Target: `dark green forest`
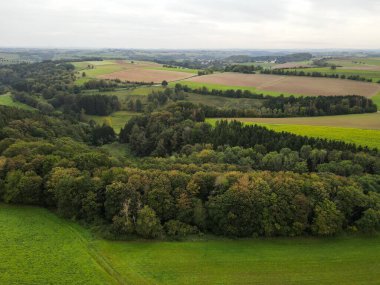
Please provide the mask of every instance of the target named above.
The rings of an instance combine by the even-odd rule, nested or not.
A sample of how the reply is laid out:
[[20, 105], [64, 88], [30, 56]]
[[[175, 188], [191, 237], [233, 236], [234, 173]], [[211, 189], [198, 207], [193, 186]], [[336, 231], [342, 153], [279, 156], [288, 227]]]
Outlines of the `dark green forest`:
[[[110, 238], [123, 239], [132, 237], [177, 239], [196, 234], [212, 234], [232, 237], [275, 236], [328, 236], [346, 232], [359, 232], [372, 233], [380, 229], [380, 156], [378, 150], [337, 141], [305, 137], [283, 132], [275, 132], [259, 126], [246, 126], [238, 122], [222, 121], [213, 126], [204, 122], [209, 115], [205, 107], [180, 101], [187, 92], [198, 92], [181, 86], [163, 92], [150, 95], [150, 107], [143, 109], [144, 113], [129, 120], [117, 135], [110, 126], [84, 121], [83, 114], [109, 114], [121, 108], [117, 97], [105, 95], [85, 95], [84, 89], [112, 88], [112, 84], [129, 84], [120, 82], [102, 83], [80, 87], [75, 85], [74, 67], [65, 61], [48, 61], [40, 63], [0, 66], [0, 93], [12, 92], [14, 99], [34, 107], [37, 111], [28, 111], [0, 105], [0, 200], [7, 203], [37, 205], [49, 208], [64, 217], [86, 224]], [[255, 98], [265, 100], [266, 109], [287, 111], [287, 105], [302, 107], [312, 105], [321, 113], [337, 112], [350, 113], [372, 112], [374, 105], [371, 100], [356, 96], [340, 96], [332, 99], [314, 98], [275, 97]], [[108, 150], [115, 146], [126, 151], [122, 156]], [[211, 91], [216, 96], [230, 96], [220, 91]]]

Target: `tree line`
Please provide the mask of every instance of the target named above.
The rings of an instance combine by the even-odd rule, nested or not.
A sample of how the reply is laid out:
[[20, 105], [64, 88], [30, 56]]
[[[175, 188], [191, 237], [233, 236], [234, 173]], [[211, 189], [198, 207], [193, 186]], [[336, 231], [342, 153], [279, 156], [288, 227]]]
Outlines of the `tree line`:
[[360, 76], [361, 75], [355, 75], [335, 74], [331, 74], [314, 71], [310, 72], [305, 71], [301, 70], [291, 69], [293, 70], [287, 69], [265, 69], [260, 72], [263, 74], [286, 75], [284, 76], [302, 76], [313, 77], [317, 77], [322, 78], [320, 77], [328, 78], [345, 79], [358, 81], [369, 82], [373, 82], [373, 79]]

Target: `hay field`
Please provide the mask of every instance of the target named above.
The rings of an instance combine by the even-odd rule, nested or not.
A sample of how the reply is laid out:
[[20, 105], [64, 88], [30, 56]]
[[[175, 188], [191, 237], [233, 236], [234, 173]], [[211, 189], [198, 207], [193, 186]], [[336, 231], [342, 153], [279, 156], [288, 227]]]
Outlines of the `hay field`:
[[316, 96], [321, 95], [325, 96], [342, 95], [360, 95], [368, 97], [371, 97], [377, 94], [380, 90], [380, 85], [357, 81], [307, 77], [287, 76], [256, 74], [226, 73], [218, 73], [220, 74], [215, 74], [192, 78], [191, 82], [218, 84], [230, 86], [243, 86], [254, 87], [259, 90], [268, 91], [301, 94], [309, 96]]

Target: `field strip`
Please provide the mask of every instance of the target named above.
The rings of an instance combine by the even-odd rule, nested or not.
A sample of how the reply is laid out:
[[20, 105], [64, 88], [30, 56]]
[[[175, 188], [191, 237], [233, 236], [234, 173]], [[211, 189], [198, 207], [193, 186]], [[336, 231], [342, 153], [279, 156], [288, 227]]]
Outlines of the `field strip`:
[[[87, 239], [76, 229], [74, 227], [60, 219], [59, 218], [59, 223], [64, 227], [65, 227], [69, 230], [78, 238], [79, 242], [83, 244], [88, 250], [89, 255], [90, 255], [97, 264], [109, 275], [114, 279], [115, 283], [116, 284], [123, 285], [128, 284], [123, 278], [120, 273], [115, 270], [110, 262], [91, 245], [91, 241]], [[50, 218], [52, 217], [47, 215], [47, 218], [52, 219]], [[54, 222], [58, 222], [55, 219]]]
[[268, 87], [274, 86], [284, 81], [288, 80], [289, 79], [285, 77], [281, 77], [281, 78], [273, 80], [273, 81], [262, 84], [256, 87], [258, 89], [264, 89]]

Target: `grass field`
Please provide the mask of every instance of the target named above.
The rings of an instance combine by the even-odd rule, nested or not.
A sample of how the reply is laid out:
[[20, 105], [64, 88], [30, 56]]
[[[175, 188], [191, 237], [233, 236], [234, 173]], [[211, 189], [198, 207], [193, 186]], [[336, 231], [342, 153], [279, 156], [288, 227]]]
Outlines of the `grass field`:
[[106, 284], [114, 284], [111, 277], [96, 261], [93, 256], [89, 241], [84, 237], [88, 234], [71, 223], [62, 220], [46, 210], [29, 207], [13, 207], [0, 204], [0, 276], [0, 284]]
[[176, 83], [179, 83], [183, 85], [186, 85], [191, 88], [199, 88], [206, 87], [210, 90], [214, 89], [219, 90], [248, 90], [254, 93], [255, 93], [274, 96], [279, 96], [281, 95], [288, 96], [292, 95], [297, 97], [298, 96], [306, 96], [302, 94], [294, 94], [281, 92], [267, 91], [260, 90], [255, 87], [244, 86], [240, 86], [226, 85], [221, 84], [205, 83], [195, 82], [184, 80], [184, 81], [169, 83], [169, 87], [174, 87]]
[[377, 103], [377, 107], [379, 111], [380, 109], [380, 93], [378, 93], [378, 94], [371, 98], [376, 105]]
[[29, 110], [36, 110], [36, 109], [32, 107], [17, 101], [13, 101], [13, 100], [10, 93], [8, 93], [6, 94], [0, 95], [0, 105], [3, 105], [12, 107], [16, 107], [20, 109]]
[[[354, 128], [339, 127], [323, 126], [301, 125], [287, 124], [278, 124], [258, 123], [257, 124], [253, 118], [251, 122], [244, 122], [247, 124], [256, 124], [264, 126], [275, 131], [281, 132], [283, 131], [292, 133], [304, 136], [325, 138], [327, 139], [344, 141], [348, 143], [354, 143], [358, 145], [365, 146], [372, 148], [376, 148], [380, 149], [380, 130], [373, 130]], [[218, 119], [206, 119], [210, 124], [214, 124]]]
[[0, 284], [221, 284], [266, 284], [270, 285], [303, 284], [361, 284], [365, 285], [378, 284], [380, 268], [380, 237], [344, 237], [324, 239], [309, 238], [279, 239], [255, 239], [237, 240], [215, 239], [180, 242], [141, 241], [125, 242], [113, 242], [94, 238], [87, 231], [71, 222], [60, 219], [47, 210], [31, 207], [9, 206], [0, 204], [0, 228], [2, 233], [0, 237]]
[[352, 128], [380, 130], [380, 113], [369, 113], [365, 114], [355, 114], [347, 115], [331, 116], [309, 117], [280, 118], [238, 118], [239, 121], [246, 122], [252, 122], [269, 124], [280, 125], [299, 125], [322, 126]]
[[128, 120], [132, 117], [139, 114], [139, 113], [130, 112], [126, 111], [120, 111], [112, 113], [110, 116], [102, 116], [86, 115], [86, 117], [88, 121], [93, 120], [97, 123], [101, 125], [105, 122], [109, 123], [114, 129], [116, 133], [120, 133], [119, 132], [125, 125]]

